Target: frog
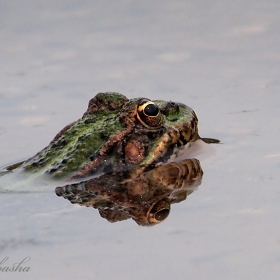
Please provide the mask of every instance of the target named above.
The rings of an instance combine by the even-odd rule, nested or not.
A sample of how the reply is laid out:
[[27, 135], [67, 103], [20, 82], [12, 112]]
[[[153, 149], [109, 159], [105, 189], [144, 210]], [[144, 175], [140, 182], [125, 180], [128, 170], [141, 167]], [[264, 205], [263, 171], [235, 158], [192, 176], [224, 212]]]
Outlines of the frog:
[[158, 165], [166, 163], [171, 156], [175, 154], [187, 144], [202, 138], [198, 135], [198, 119], [193, 109], [182, 103], [170, 101], [157, 100], [153, 101], [144, 97], [129, 99], [125, 96], [116, 92], [100, 92], [89, 101], [88, 108], [81, 118], [64, 127], [53, 139], [50, 144], [31, 158], [24, 162], [22, 167], [24, 171], [35, 173], [41, 172], [53, 179], [63, 179], [77, 181], [86, 178], [99, 176], [103, 174], [115, 172], [128, 171], [135, 176], [153, 168]]
[[171, 101], [157, 100], [141, 97], [130, 99], [117, 92], [100, 92], [90, 100], [86, 112], [78, 120], [71, 123], [58, 132], [48, 145], [28, 160], [9, 166], [3, 174], [19, 168], [22, 173], [32, 175], [36, 178], [44, 178], [34, 182], [54, 182], [56, 195], [64, 198], [73, 203], [98, 209], [101, 216], [112, 222], [119, 221], [131, 218], [139, 225], [154, 225], [163, 221], [169, 216], [171, 204], [181, 202], [201, 184], [203, 173], [200, 163], [197, 159], [188, 159], [178, 162], [174, 161], [186, 145], [190, 145], [196, 141], [201, 140], [207, 143], [218, 143], [220, 140], [209, 138], [201, 138], [198, 132], [198, 119], [193, 109], [183, 103]]

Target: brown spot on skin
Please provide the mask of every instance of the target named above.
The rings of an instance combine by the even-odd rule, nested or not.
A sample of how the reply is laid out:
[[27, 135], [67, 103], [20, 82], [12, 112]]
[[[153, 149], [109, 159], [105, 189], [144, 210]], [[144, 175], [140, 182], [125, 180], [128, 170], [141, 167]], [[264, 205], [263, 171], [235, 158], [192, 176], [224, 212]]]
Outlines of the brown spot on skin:
[[148, 190], [149, 186], [144, 182], [139, 181], [135, 180], [137, 181], [133, 181], [133, 184], [129, 184], [127, 185], [128, 193], [135, 196], [138, 195], [140, 196], [141, 195], [145, 194]]
[[144, 159], [145, 149], [143, 143], [135, 139], [131, 139], [125, 147], [124, 149], [125, 155], [125, 159], [126, 163], [134, 164], [138, 164], [139, 163]]
[[113, 111], [122, 108], [123, 106], [128, 100], [125, 96], [117, 93], [111, 93], [110, 92], [110, 96], [114, 96], [112, 95], [115, 94], [116, 96], [115, 101], [113, 98], [107, 99], [106, 98], [106, 93], [98, 93], [96, 96], [89, 101], [88, 108], [86, 112], [84, 113], [83, 117], [89, 114], [95, 114], [93, 113], [109, 110]]

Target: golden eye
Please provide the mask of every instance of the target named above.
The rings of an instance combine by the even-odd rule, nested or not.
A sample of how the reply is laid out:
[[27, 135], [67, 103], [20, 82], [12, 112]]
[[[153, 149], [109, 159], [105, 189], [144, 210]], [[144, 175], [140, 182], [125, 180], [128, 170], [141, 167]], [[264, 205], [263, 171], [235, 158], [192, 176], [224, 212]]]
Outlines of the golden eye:
[[166, 200], [161, 200], [157, 202], [149, 209], [149, 210], [147, 214], [148, 221], [152, 224], [161, 222], [167, 218], [170, 212], [170, 202]]
[[137, 112], [137, 117], [140, 122], [145, 126], [150, 129], [154, 129], [159, 128], [161, 127], [163, 122], [163, 118], [161, 113], [157, 105], [148, 99], [141, 99], [138, 105]]

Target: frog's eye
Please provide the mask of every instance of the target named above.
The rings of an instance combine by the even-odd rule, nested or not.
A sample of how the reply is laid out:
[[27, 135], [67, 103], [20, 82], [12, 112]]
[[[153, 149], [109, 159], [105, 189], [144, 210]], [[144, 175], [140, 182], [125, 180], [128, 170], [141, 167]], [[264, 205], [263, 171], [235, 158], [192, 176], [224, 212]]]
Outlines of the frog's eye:
[[161, 222], [167, 218], [170, 212], [170, 202], [166, 200], [161, 200], [157, 202], [148, 210], [147, 217], [150, 224], [158, 223]]
[[137, 117], [140, 122], [145, 126], [150, 129], [155, 129], [161, 127], [163, 122], [163, 118], [161, 113], [157, 105], [151, 101], [147, 99], [143, 99], [139, 102], [137, 110]]

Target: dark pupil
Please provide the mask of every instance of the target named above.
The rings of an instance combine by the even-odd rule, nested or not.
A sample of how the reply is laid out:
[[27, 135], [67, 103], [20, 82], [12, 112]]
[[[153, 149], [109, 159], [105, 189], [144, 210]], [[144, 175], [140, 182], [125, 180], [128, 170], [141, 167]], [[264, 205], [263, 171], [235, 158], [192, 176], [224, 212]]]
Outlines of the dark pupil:
[[169, 214], [169, 209], [164, 209], [160, 211], [155, 214], [155, 217], [157, 221], [163, 221]]
[[157, 106], [154, 104], [149, 104], [145, 107], [144, 112], [145, 114], [149, 116], [157, 116], [158, 112], [159, 111]]

